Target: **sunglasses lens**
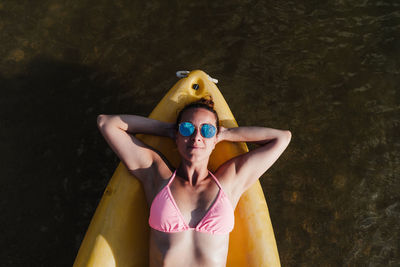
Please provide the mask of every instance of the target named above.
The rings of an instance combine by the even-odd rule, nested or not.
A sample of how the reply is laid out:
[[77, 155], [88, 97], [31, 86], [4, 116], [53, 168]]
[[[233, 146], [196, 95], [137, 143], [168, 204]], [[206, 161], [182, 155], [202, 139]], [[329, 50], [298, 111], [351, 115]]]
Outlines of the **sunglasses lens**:
[[184, 122], [179, 125], [179, 131], [182, 136], [189, 136], [193, 134], [194, 130], [194, 125], [188, 122]]
[[201, 132], [202, 136], [204, 136], [206, 138], [210, 138], [214, 136], [216, 132], [216, 128], [213, 125], [209, 124], [203, 124], [203, 126], [201, 128]]

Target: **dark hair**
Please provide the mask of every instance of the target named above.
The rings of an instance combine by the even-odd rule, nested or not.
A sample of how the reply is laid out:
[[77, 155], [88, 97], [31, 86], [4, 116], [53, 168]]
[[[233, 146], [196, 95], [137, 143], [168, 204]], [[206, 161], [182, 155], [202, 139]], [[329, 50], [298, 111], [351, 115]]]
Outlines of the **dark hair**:
[[198, 108], [203, 108], [208, 110], [214, 113], [216, 118], [217, 134], [219, 131], [219, 118], [217, 113], [214, 109], [214, 103], [212, 99], [211, 95], [207, 97], [209, 98], [202, 98], [194, 102], [192, 102], [188, 104], [182, 109], [179, 112], [176, 122], [176, 131], [178, 131], [178, 125], [180, 122], [183, 112], [189, 109]]

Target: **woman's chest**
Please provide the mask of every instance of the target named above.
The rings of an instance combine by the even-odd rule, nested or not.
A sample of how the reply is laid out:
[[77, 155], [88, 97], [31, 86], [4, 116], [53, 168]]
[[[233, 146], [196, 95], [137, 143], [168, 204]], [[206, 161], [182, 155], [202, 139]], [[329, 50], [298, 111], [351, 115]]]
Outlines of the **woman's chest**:
[[194, 190], [190, 188], [173, 185], [170, 188], [171, 199], [175, 202], [178, 211], [182, 216], [186, 223], [190, 227], [194, 227], [205, 217], [207, 213], [219, 199], [220, 191], [219, 187], [214, 187], [210, 186]]

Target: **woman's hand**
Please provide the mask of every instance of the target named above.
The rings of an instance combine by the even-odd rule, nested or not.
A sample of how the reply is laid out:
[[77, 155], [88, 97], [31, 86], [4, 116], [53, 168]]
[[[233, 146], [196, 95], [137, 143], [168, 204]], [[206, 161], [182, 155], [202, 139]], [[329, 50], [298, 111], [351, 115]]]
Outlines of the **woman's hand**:
[[228, 130], [229, 132], [229, 129], [222, 126], [219, 126], [219, 130], [217, 135], [216, 138], [216, 143], [218, 143], [225, 140], [226, 138], [226, 134]]

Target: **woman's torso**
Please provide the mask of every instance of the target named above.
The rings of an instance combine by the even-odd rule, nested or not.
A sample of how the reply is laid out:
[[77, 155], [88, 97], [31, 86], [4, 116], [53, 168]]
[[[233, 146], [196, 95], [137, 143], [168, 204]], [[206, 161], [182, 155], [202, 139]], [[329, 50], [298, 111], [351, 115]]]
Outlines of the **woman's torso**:
[[229, 240], [229, 233], [223, 234], [215, 234], [200, 232], [193, 229], [197, 226], [200, 226], [204, 218], [217, 203], [220, 194], [230, 201], [228, 206], [232, 209], [232, 214], [237, 202], [238, 198], [232, 197], [230, 192], [224, 184], [215, 181], [211, 174], [202, 183], [195, 187], [189, 186], [182, 178], [177, 175], [171, 180], [175, 172], [166, 166], [159, 167], [159, 172], [154, 172], [149, 179], [153, 181], [144, 186], [147, 200], [150, 208], [155, 198], [160, 192], [168, 187], [184, 224], [192, 229], [178, 232], [169, 233], [156, 230], [151, 227], [150, 240], [150, 266], [225, 266], [227, 257]]
[[163, 266], [167, 267], [192, 266], [206, 266], [219, 267], [226, 266], [227, 252], [228, 254], [229, 235], [222, 235], [214, 236], [204, 233], [195, 232], [194, 230], [176, 233], [165, 233], [152, 229], [151, 228], [150, 237], [150, 267]]

